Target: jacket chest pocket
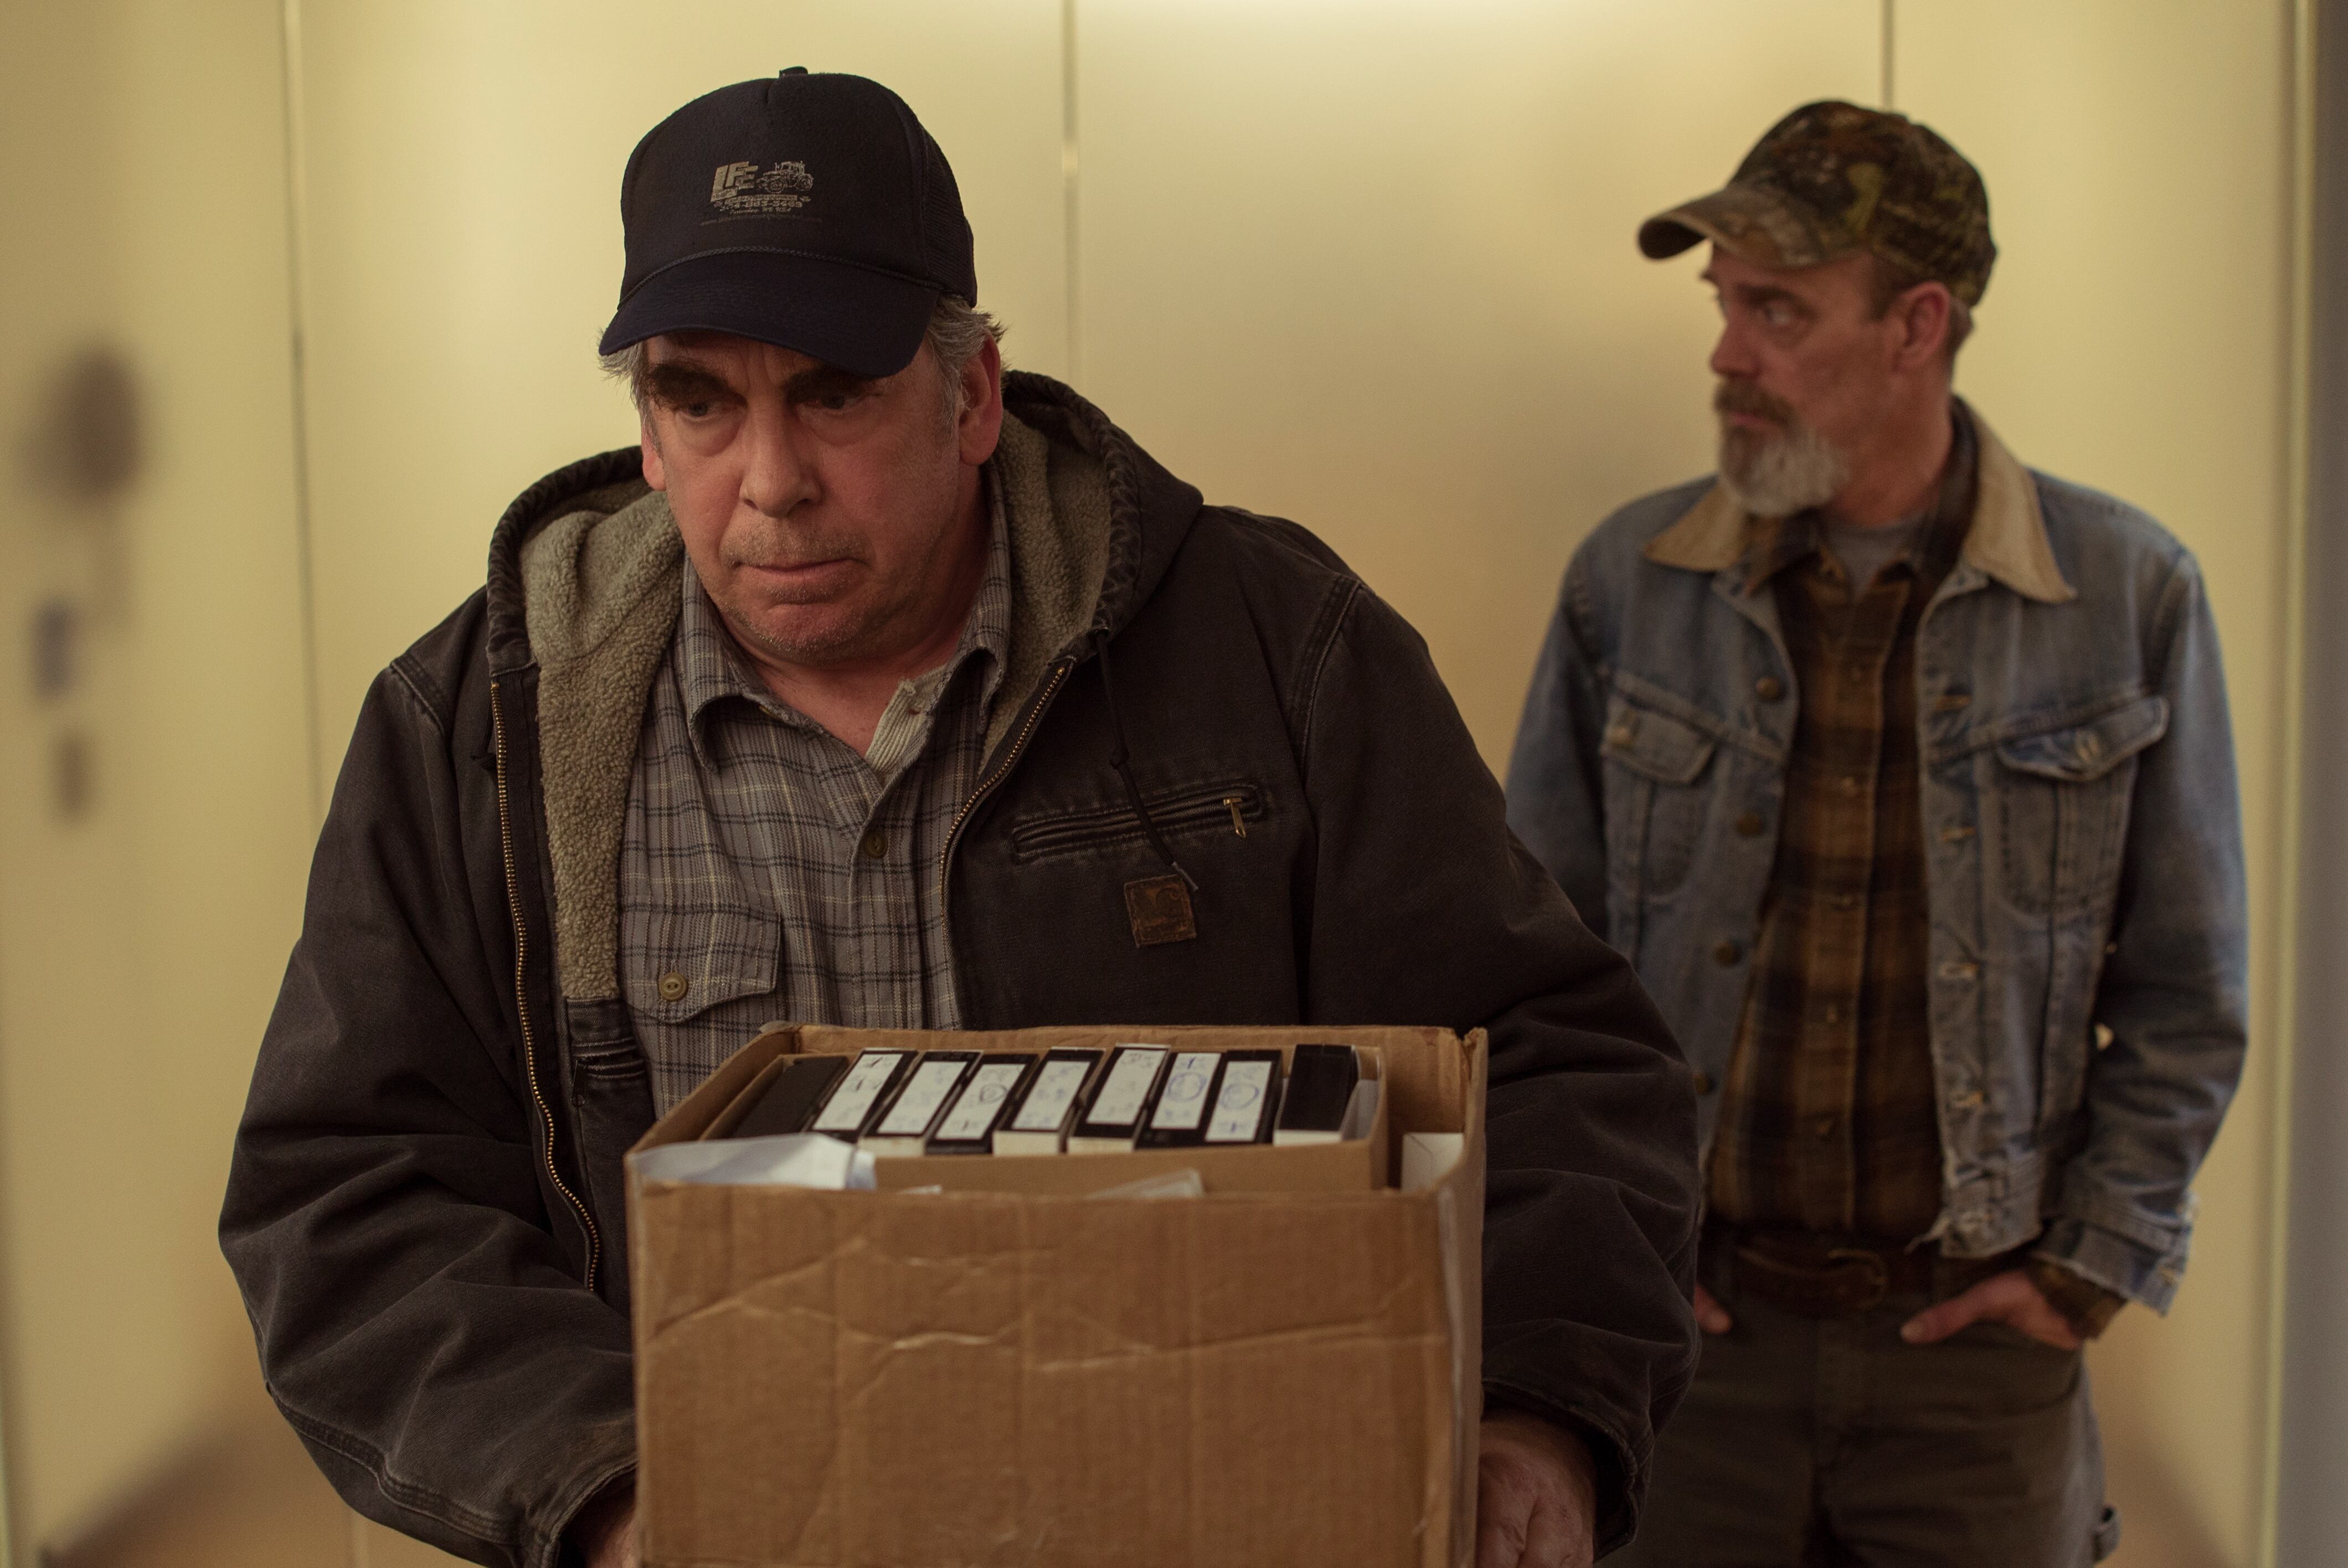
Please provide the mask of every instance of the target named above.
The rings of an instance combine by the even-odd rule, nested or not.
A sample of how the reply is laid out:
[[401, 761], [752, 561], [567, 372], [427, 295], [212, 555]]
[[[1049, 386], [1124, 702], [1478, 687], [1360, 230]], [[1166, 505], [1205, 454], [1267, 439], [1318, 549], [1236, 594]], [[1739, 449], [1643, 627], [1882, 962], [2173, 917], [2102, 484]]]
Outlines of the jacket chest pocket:
[[1608, 872], [1612, 890], [1634, 897], [1653, 897], [1674, 892], [1687, 877], [1706, 817], [1709, 792], [1701, 782], [1718, 743], [1711, 735], [1686, 722], [1615, 696], [1611, 702], [1601, 742]]
[[[1231, 781], [1144, 794], [1151, 825], [1169, 842], [1220, 837], [1242, 840], [1271, 815], [1265, 791], [1251, 782]], [[1014, 823], [1008, 835], [1013, 861], [1023, 864], [1128, 845], [1147, 845], [1147, 831], [1128, 804], [1119, 803], [1097, 808], [1029, 817]]]
[[2136, 769], [2141, 753], [2166, 734], [2168, 714], [2165, 699], [2150, 695], [2132, 700], [2085, 722], [2012, 736], [1998, 743], [1990, 785], [2000, 818], [2005, 895], [2013, 907], [2025, 914], [2063, 917], [2108, 909], [2116, 896]]

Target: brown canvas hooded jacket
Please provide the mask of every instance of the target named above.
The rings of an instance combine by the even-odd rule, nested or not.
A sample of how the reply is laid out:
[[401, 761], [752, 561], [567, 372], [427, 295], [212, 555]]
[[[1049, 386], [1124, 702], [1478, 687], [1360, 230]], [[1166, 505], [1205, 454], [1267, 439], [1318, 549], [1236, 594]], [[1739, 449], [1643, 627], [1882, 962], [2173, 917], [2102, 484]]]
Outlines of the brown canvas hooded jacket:
[[[1603, 1547], [1631, 1530], [1655, 1431], [1691, 1375], [1694, 1102], [1678, 1050], [1625, 961], [1591, 936], [1504, 824], [1504, 804], [1416, 633], [1313, 537], [1293, 524], [1208, 505], [1066, 387], [1014, 373], [996, 481], [1004, 487], [1019, 607], [984, 768], [942, 866], [962, 1016], [973, 1030], [1065, 1024], [1423, 1024], [1491, 1030], [1484, 1369], [1487, 1396], [1581, 1431], [1600, 1460]], [[495, 529], [488, 586], [378, 676], [364, 705], [315, 856], [305, 916], [239, 1130], [221, 1227], [274, 1399], [348, 1502], [372, 1518], [481, 1563], [555, 1568], [580, 1505], [634, 1463], [622, 1154], [652, 1122], [652, 1095], [616, 978], [620, 826], [647, 692], [674, 629], [683, 558], [673, 523], [630, 447], [572, 464], [524, 492]], [[1198, 882], [1192, 939], [1138, 945], [1124, 887], [1164, 873], [1169, 850]], [[1222, 802], [1247, 800], [1244, 838]]]

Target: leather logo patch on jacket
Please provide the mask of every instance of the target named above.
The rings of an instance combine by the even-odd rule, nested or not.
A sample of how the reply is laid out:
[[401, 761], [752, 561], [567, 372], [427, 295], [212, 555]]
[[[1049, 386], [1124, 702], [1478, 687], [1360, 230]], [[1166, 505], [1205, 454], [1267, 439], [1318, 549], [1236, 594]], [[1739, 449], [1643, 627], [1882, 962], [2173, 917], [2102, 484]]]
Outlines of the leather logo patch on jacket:
[[1145, 947], [1194, 939], [1198, 933], [1189, 891], [1180, 876], [1172, 875], [1130, 881], [1123, 888], [1136, 947]]

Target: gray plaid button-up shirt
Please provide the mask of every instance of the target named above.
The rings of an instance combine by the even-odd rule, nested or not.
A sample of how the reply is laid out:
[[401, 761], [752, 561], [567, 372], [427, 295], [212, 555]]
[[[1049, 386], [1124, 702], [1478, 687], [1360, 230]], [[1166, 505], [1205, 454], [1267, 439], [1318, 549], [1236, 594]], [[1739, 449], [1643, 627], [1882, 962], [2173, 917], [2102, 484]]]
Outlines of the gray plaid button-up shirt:
[[991, 475], [992, 535], [985, 574], [956, 651], [944, 667], [899, 686], [864, 755], [775, 698], [750, 671], [690, 566], [683, 574], [683, 609], [668, 659], [653, 683], [631, 784], [620, 864], [620, 975], [623, 995], [649, 1065], [657, 1111], [665, 1114], [769, 1020], [889, 1029], [953, 1029], [960, 1023], [937, 869], [955, 814], [975, 786], [990, 712], [1005, 662], [1013, 602], [1005, 519]]

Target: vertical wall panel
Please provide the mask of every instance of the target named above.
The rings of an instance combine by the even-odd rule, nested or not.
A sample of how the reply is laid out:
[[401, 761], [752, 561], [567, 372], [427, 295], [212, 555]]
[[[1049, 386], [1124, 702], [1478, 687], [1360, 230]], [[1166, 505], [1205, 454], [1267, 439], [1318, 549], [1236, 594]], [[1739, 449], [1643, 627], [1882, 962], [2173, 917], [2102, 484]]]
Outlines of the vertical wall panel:
[[1797, 103], [1828, 95], [1873, 101], [1880, 66], [1876, 0], [1533, 5], [1519, 0], [1260, 5], [1230, 0], [1097, 0], [1080, 13], [1080, 386], [1169, 466], [1218, 499], [1292, 517], [1319, 533], [1424, 632], [1488, 762], [1501, 765], [1561, 570], [1574, 545], [1615, 506], [1712, 466], [1707, 356], [1716, 321], [1694, 257], [1659, 265], [1640, 258], [1632, 238], [1641, 219], [1721, 183], [1761, 129]]
[[2019, 0], [1898, 6], [1898, 107], [1937, 127], [1983, 170], [2002, 256], [1960, 367], [1960, 385], [2026, 462], [2146, 507], [2199, 556], [2224, 643], [2246, 814], [2253, 927], [2252, 1067], [2203, 1176], [2191, 1273], [2168, 1319], [2129, 1309], [2093, 1358], [2119, 1499], [2137, 1511], [2135, 1561], [2251, 1563], [2257, 1547], [2264, 1440], [2269, 1265], [2271, 1000], [2275, 993], [2282, 666], [2290, 35], [2288, 7], [2192, 0], [2155, 7], [2103, 0], [2055, 6]]
[[2341, 1458], [2348, 1452], [2348, 1341], [2339, 1331], [2342, 1301], [2348, 1300], [2348, 1143], [2339, 1136], [2341, 1108], [2348, 1103], [2348, 1057], [2338, 1047], [2348, 998], [2348, 818], [2334, 806], [2348, 773], [2348, 3], [2317, 0], [2303, 8], [2316, 32], [2314, 57], [2302, 63], [2312, 87], [2312, 118], [2301, 127], [2313, 156], [2306, 173], [2309, 309], [2306, 580], [2297, 587], [2304, 598], [2304, 688], [2301, 706], [2302, 842], [2291, 847], [2298, 862], [2296, 1040], [2290, 1066], [2288, 1293], [2281, 1368], [2274, 1563], [2321, 1563], [2348, 1539], [2348, 1490], [2340, 1486]]
[[[294, 510], [278, 5], [272, 0], [184, 6], [160, 0], [95, 0], [86, 5], [5, 9], [5, 208], [35, 239], [0, 248], [0, 315], [10, 348], [0, 376], [0, 1247], [5, 1255], [9, 1477], [19, 1551], [79, 1527], [259, 1397], [248, 1329], [212, 1235], [232, 1130], [295, 922], [309, 845], [303, 658]], [[74, 502], [38, 476], [57, 452], [54, 376], [67, 356], [101, 343], [123, 357], [139, 395], [141, 465], [125, 492], [102, 503]], [[79, 672], [56, 695], [36, 696], [29, 613], [42, 600], [82, 608]], [[89, 794], [78, 815], [61, 810], [53, 769], [67, 733], [87, 738]]]
[[1050, 373], [1064, 369], [1060, 10], [1056, 0], [1004, 0], [980, 7], [920, 0], [873, 6], [836, 0], [685, 0], [654, 7], [606, 0], [517, 0], [488, 6], [467, 0], [309, 0], [304, 6], [310, 419], [324, 772], [333, 778], [366, 684], [386, 662], [482, 584], [489, 528], [511, 497], [555, 466], [636, 438], [624, 395], [601, 376], [592, 351], [616, 300], [622, 261], [618, 183], [631, 147], [666, 113], [705, 90], [794, 65], [868, 74], [901, 91], [950, 154], [976, 232], [982, 302], [1009, 320], [1011, 359]]

